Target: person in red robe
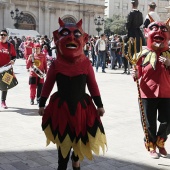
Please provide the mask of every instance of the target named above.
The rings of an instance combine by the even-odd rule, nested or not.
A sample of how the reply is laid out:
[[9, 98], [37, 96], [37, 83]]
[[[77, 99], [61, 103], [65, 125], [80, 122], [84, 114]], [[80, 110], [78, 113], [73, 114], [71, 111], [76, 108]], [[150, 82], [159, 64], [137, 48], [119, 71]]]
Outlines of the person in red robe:
[[[34, 47], [34, 43], [33, 43], [31, 38], [29, 35], [26, 39], [26, 41], [24, 43], [24, 58], [27, 60], [30, 54], [31, 55], [32, 54], [32, 50]], [[27, 67], [27, 69], [28, 69], [28, 68]]]
[[[13, 65], [15, 63], [16, 57], [16, 52], [13, 44], [9, 42], [8, 41], [8, 31], [6, 29], [2, 29], [0, 32], [0, 67], [2, 67], [6, 65], [11, 65], [9, 64]], [[7, 109], [8, 108], [6, 104], [6, 101], [8, 90], [6, 90], [1, 92], [1, 106], [3, 109]]]
[[[42, 127], [47, 138], [47, 145], [51, 142], [57, 145], [58, 151], [58, 170], [66, 170], [71, 150], [73, 150], [71, 155], [73, 170], [80, 170], [80, 164], [79, 160], [83, 160], [85, 157], [91, 160], [93, 159], [93, 152], [98, 155], [101, 147], [104, 153], [107, 144], [104, 129], [100, 118], [105, 112], [98, 87], [90, 60], [84, 55], [83, 48], [88, 39], [88, 34], [85, 33], [82, 28], [82, 20], [75, 24], [71, 23], [64, 23], [59, 17], [59, 22], [60, 28], [53, 32], [54, 40], [57, 50], [57, 58], [51, 65], [48, 71], [46, 80], [43, 87], [39, 105], [39, 114], [43, 116], [42, 121]], [[53, 88], [55, 81], [57, 84], [57, 91], [51, 97], [46, 108], [45, 104]], [[86, 84], [89, 91], [91, 95], [86, 93]]]
[[[29, 70], [30, 69], [29, 81], [30, 89], [30, 104], [33, 105], [35, 97], [36, 97], [37, 103], [39, 103], [40, 97], [40, 96], [44, 82], [44, 78], [46, 73], [47, 73], [47, 62], [45, 54], [44, 55], [41, 51], [41, 47], [40, 44], [36, 43], [34, 46], [35, 52], [29, 56], [29, 57], [26, 62], [26, 66]], [[37, 68], [39, 69], [36, 69]]]
[[[165, 148], [165, 144], [167, 137], [169, 133], [170, 115], [170, 52], [169, 48], [168, 43], [170, 39], [170, 32], [169, 21], [165, 23], [163, 22], [154, 22], [150, 23], [148, 27], [144, 29], [145, 36], [147, 40], [147, 45], [146, 49], [143, 49], [139, 54], [140, 56], [136, 64], [137, 70], [133, 70], [133, 77], [139, 79], [140, 83], [140, 92], [146, 120], [146, 127], [148, 132], [149, 144], [148, 149], [149, 147], [150, 155], [151, 157], [157, 159], [161, 156], [163, 157], [167, 157], [167, 152]], [[159, 127], [157, 124], [157, 118], [160, 124], [159, 123]], [[158, 152], [155, 150], [158, 149]], [[158, 127], [158, 131], [157, 128]]]

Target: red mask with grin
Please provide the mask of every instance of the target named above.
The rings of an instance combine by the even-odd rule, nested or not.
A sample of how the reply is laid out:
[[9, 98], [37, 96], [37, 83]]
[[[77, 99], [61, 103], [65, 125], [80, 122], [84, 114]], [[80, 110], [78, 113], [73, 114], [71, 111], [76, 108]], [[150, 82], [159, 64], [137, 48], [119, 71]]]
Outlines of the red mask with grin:
[[169, 49], [168, 42], [170, 39], [169, 27], [166, 23], [160, 22], [153, 22], [148, 26], [149, 27], [145, 29], [145, 36], [147, 39], [147, 47], [149, 50], [158, 51], [160, 52], [165, 51]]
[[77, 24], [71, 23], [64, 23], [59, 17], [59, 22], [60, 28], [57, 30], [53, 32], [54, 40], [57, 50], [59, 56], [61, 56], [66, 59], [72, 62], [76, 61], [77, 59], [83, 55], [84, 55], [83, 48], [85, 44], [88, 40], [88, 34], [84, 33], [83, 29], [82, 28], [82, 20], [80, 20]]

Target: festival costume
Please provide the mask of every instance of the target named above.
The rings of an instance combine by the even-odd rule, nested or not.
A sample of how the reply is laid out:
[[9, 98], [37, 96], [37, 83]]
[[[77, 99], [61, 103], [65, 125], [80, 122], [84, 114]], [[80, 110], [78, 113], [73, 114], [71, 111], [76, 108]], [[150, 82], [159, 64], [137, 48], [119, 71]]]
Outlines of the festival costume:
[[[140, 58], [137, 63], [137, 66], [139, 77], [143, 77], [142, 78], [140, 82], [140, 90], [141, 96], [143, 99], [144, 106], [149, 102], [150, 104], [150, 101], [154, 102], [154, 106], [152, 106], [153, 112], [156, 116], [156, 112], [154, 111], [154, 107], [159, 105], [163, 105], [157, 108], [159, 108], [159, 112], [164, 115], [159, 115], [159, 121], [163, 123], [167, 122], [169, 118], [168, 117], [164, 112], [170, 112], [170, 109], [166, 110], [164, 109], [167, 108], [168, 104], [170, 105], [170, 68], [166, 68], [158, 59], [158, 56], [162, 55], [163, 56], [170, 58], [170, 52], [169, 50], [161, 53], [162, 54], [157, 55], [154, 51], [151, 51], [147, 49], [146, 49], [144, 50], [143, 50]], [[154, 132], [150, 132], [150, 137], [154, 143], [157, 139], [156, 130], [157, 129], [153, 129]], [[159, 132], [157, 133], [164, 136], [161, 137], [165, 139], [167, 139], [166, 129], [160, 134]], [[147, 102], [144, 99], [148, 98], [153, 99]], [[166, 118], [162, 120], [162, 116], [166, 117]], [[155, 128], [156, 128], [156, 124], [155, 123]], [[167, 128], [167, 125], [164, 127]], [[148, 112], [147, 109], [146, 112]], [[153, 77], [151, 78], [148, 77]]]
[[[32, 60], [28, 59], [26, 62], [27, 65], [26, 65], [28, 69], [31, 68], [30, 73], [29, 79], [30, 91], [30, 98], [32, 101], [36, 98], [34, 97], [36, 96], [37, 100], [38, 104], [39, 102], [39, 100], [43, 84], [44, 84], [44, 78], [40, 78], [34, 71], [31, 67], [33, 66], [33, 64], [44, 73], [48, 72], [47, 71], [47, 65], [46, 56], [43, 54], [42, 53], [38, 54], [34, 53], [36, 54], [33, 55], [34, 61], [33, 63]], [[37, 93], [36, 94], [36, 89], [37, 89]], [[38, 94], [37, 95], [37, 96], [35, 95]]]
[[[73, 148], [75, 154], [81, 161], [86, 157], [91, 160], [93, 157], [92, 152], [99, 155], [100, 146], [105, 153], [106, 138], [103, 126], [95, 106], [96, 105], [99, 109], [103, 107], [98, 86], [96, 82], [93, 69], [91, 64], [88, 58], [84, 55], [83, 51], [83, 47], [86, 40], [85, 39], [87, 36], [83, 31], [81, 27], [81, 21], [75, 25], [65, 25], [59, 18], [60, 29], [54, 32], [54, 39], [59, 52], [56, 60], [52, 64], [47, 74], [47, 78], [43, 87], [39, 106], [44, 107], [47, 99], [56, 81], [58, 91], [53, 94], [50, 98], [49, 103], [45, 109], [42, 121], [42, 127], [44, 131], [47, 138], [47, 145], [51, 142], [57, 145], [58, 150], [60, 154], [59, 155], [67, 159], [66, 164], [71, 148]], [[85, 90], [87, 84], [91, 96], [87, 95]], [[69, 36], [62, 37], [67, 34]], [[93, 100], [95, 104], [94, 106]]]
[[[24, 44], [25, 49], [24, 50], [24, 56], [26, 60], [28, 59], [29, 55], [33, 54], [32, 53], [32, 49], [34, 48], [34, 43], [30, 41], [27, 40]], [[28, 69], [28, 68], [27, 67], [27, 69]]]
[[[140, 90], [141, 100], [143, 107], [146, 121], [146, 125], [148, 133], [149, 144], [145, 143], [147, 148], [149, 148], [151, 156], [154, 158], [159, 158], [156, 152], [156, 147], [158, 147], [160, 154], [167, 155], [167, 153], [164, 147], [164, 144], [167, 139], [168, 131], [168, 127], [170, 123], [170, 115], [169, 117], [170, 109], [170, 66], [167, 66], [161, 62], [160, 57], [161, 56], [170, 60], [170, 53], [168, 45], [168, 42], [170, 38], [169, 30], [169, 26], [163, 23], [159, 22], [152, 22], [145, 30], [145, 35], [147, 38], [147, 48], [143, 50], [139, 53], [140, 56], [136, 64], [136, 67], [138, 71], [138, 79], [140, 79]], [[158, 112], [158, 121], [161, 122], [157, 132], [157, 110]], [[142, 120], [142, 114], [141, 117]]]
[[[10, 56], [9, 53], [8, 47], [9, 49], [8, 44], [8, 42], [4, 43], [0, 42], [0, 67], [1, 67], [7, 64], [12, 60], [15, 60], [16, 58], [16, 52], [14, 47], [12, 43], [10, 43]], [[11, 54], [11, 59], [10, 57]]]
[[[0, 42], [0, 67], [1, 67], [7, 64], [12, 60], [14, 60], [15, 62], [16, 56], [16, 52], [13, 44], [8, 42], [2, 43], [4, 42]], [[7, 91], [2, 91], [1, 94], [1, 101], [4, 102], [5, 102], [7, 95]], [[10, 53], [9, 51], [10, 49]]]
[[132, 9], [132, 12], [131, 10], [127, 17], [126, 28], [128, 32], [127, 37], [128, 35], [128, 40], [131, 37], [136, 38], [136, 45], [137, 43], [136, 49], [138, 53], [140, 50], [140, 37], [142, 41], [143, 46], [145, 41], [144, 39], [142, 31], [141, 32], [140, 27], [143, 23], [143, 17], [142, 13], [138, 10], [136, 9]]

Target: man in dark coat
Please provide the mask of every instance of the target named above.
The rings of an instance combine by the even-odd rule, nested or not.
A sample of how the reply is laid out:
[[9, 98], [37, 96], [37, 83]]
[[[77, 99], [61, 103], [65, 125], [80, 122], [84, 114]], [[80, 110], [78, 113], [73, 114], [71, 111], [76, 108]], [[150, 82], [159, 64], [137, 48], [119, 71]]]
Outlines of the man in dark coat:
[[137, 9], [138, 5], [138, 0], [131, 0], [132, 6], [132, 10], [130, 12], [127, 17], [126, 28], [128, 32], [128, 40], [131, 37], [136, 38], [136, 49], [138, 53], [140, 50], [140, 37], [142, 41], [142, 44], [143, 46], [145, 41], [143, 35], [143, 34], [140, 28], [143, 24], [143, 14]]

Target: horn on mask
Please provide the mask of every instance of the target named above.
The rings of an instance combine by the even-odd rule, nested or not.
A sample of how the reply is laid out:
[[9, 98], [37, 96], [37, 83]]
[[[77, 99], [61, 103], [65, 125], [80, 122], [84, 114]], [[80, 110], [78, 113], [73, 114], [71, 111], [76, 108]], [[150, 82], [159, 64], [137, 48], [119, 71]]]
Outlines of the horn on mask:
[[60, 26], [60, 27], [64, 27], [65, 23], [64, 24], [63, 20], [61, 20], [60, 16], [58, 21]]
[[78, 28], [81, 28], [82, 26], [82, 19], [76, 24]]
[[154, 20], [148, 13], [149, 20], [150, 18], [150, 23], [154, 22]]
[[169, 17], [165, 23], [167, 26], [170, 26], [170, 19]]

